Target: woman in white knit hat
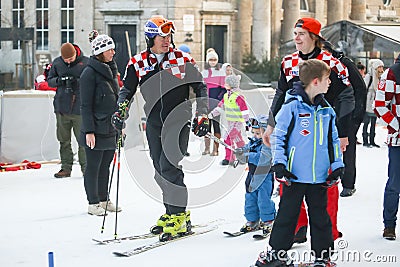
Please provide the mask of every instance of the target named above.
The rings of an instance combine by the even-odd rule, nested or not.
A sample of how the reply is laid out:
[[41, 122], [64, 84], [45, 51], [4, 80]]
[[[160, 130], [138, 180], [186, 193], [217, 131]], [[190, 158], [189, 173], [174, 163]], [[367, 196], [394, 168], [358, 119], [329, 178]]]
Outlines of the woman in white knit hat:
[[80, 143], [85, 149], [87, 164], [84, 176], [84, 186], [89, 204], [88, 213], [92, 215], [104, 215], [106, 210], [114, 212], [121, 211], [120, 207], [116, 207], [112, 202], [108, 201], [108, 195], [109, 169], [116, 148], [117, 132], [113, 127], [111, 123], [111, 117], [118, 108], [117, 103], [119, 88], [117, 75], [118, 75], [117, 65], [113, 59], [115, 52], [114, 50], [115, 46], [113, 39], [107, 35], [102, 34], [97, 36], [91, 43], [92, 55], [87, 66], [84, 70], [80, 79], [81, 93], [81, 103], [82, 125], [81, 130]]
[[[378, 88], [379, 79], [383, 72], [384, 63], [378, 59], [371, 59], [369, 62], [369, 70], [364, 79], [368, 89], [366, 107], [366, 111], [363, 122], [364, 123], [362, 137], [363, 135], [363, 146], [368, 147], [381, 147], [374, 142], [375, 135], [375, 126], [377, 118], [373, 111], [373, 107], [376, 91]], [[368, 133], [368, 126], [370, 123], [370, 129]]]
[[[224, 85], [225, 81], [225, 72], [221, 68], [221, 64], [218, 63], [219, 58], [217, 52], [212, 48], [207, 49], [205, 69], [202, 71], [202, 75], [207, 86], [208, 94], [208, 104], [209, 110], [213, 110], [218, 104], [222, 100], [223, 96], [226, 92]], [[210, 130], [215, 136], [219, 138], [221, 137], [220, 120], [220, 116], [215, 116], [210, 122]], [[218, 156], [218, 151], [219, 145], [216, 141], [214, 143], [212, 152], [210, 152], [210, 139], [205, 136], [205, 148], [203, 154], [204, 155], [210, 154], [212, 156]]]

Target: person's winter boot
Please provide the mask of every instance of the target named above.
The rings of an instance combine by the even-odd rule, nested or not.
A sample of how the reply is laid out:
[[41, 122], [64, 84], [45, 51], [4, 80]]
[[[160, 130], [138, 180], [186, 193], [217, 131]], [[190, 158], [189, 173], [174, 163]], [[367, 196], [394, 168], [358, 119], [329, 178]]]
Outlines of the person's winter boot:
[[229, 160], [225, 159], [223, 159], [220, 164], [224, 166], [226, 166], [231, 164]]
[[343, 188], [342, 192], [340, 194], [341, 197], [348, 197], [353, 195], [356, 191], [356, 189], [344, 188]]
[[170, 219], [165, 226], [163, 230], [164, 230], [164, 234], [168, 234], [172, 236], [173, 237], [179, 234], [184, 234], [187, 232], [186, 217], [186, 212], [181, 212], [183, 213], [172, 214]]
[[298, 230], [295, 234], [293, 242], [296, 243], [303, 243], [307, 241], [307, 236], [306, 238], [307, 232], [307, 226], [303, 226], [298, 229]]
[[249, 222], [245, 222], [247, 223], [241, 227], [240, 232], [246, 233], [249, 232], [254, 231], [260, 229], [260, 225], [259, 221], [247, 221]]
[[370, 134], [370, 145], [371, 147], [375, 147], [380, 148], [380, 146], [376, 144], [374, 140], [375, 136], [375, 134]]
[[203, 155], [211, 154], [210, 153], [210, 145], [211, 141], [210, 143], [210, 138], [206, 137], [204, 137], [205, 145], [205, 149], [202, 154]]
[[93, 215], [99, 216], [103, 216], [106, 212], [106, 210], [105, 209], [101, 207], [100, 203], [96, 203], [98, 204], [89, 204], [88, 209], [88, 214]]
[[108, 210], [106, 211], [115, 212], [121, 212], [122, 210], [120, 206], [116, 207], [109, 199], [108, 204], [107, 201], [102, 201], [100, 202], [100, 206], [104, 209]]
[[71, 171], [69, 170], [65, 170], [61, 169], [60, 171], [54, 174], [54, 177], [57, 178], [63, 178], [70, 177], [71, 175]]
[[389, 227], [385, 227], [384, 230], [383, 237], [388, 240], [395, 240], [396, 238], [395, 228]]
[[[213, 150], [211, 154], [211, 156], [218, 156], [219, 143], [214, 141], [213, 144]], [[217, 133], [216, 132], [215, 136], [220, 139], [221, 138], [221, 134]]]
[[363, 146], [366, 147], [371, 147], [369, 143], [369, 134], [364, 133], [362, 134], [363, 138]]
[[167, 214], [164, 214], [160, 216], [160, 217], [157, 221], [155, 226], [151, 227], [150, 232], [156, 235], [162, 233], [164, 228], [171, 218], [171, 215]]
[[288, 255], [282, 255], [282, 253], [278, 253], [273, 250], [271, 251], [261, 252], [258, 257], [257, 262], [256, 260], [255, 266], [260, 267], [283, 267], [294, 266], [291, 261], [287, 256]]

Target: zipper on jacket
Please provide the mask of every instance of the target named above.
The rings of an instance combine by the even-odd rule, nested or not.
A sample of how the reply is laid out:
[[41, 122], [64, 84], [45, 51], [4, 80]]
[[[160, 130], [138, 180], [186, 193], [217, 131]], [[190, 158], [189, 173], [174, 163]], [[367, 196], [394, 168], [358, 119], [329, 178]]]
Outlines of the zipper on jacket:
[[288, 170], [291, 171], [292, 171], [292, 166], [294, 158], [295, 151], [296, 149], [295, 147], [291, 147], [289, 154], [288, 163]]
[[315, 171], [316, 153], [316, 149], [317, 139], [316, 141], [317, 135], [317, 125], [318, 121], [316, 115], [317, 117], [317, 113], [318, 112], [314, 111], [314, 129], [313, 146], [313, 152], [312, 169], [313, 180], [314, 184], [316, 182]]
[[319, 145], [322, 145], [323, 143], [323, 116], [321, 113], [319, 116], [320, 125], [319, 123], [319, 135], [320, 133], [319, 140]]

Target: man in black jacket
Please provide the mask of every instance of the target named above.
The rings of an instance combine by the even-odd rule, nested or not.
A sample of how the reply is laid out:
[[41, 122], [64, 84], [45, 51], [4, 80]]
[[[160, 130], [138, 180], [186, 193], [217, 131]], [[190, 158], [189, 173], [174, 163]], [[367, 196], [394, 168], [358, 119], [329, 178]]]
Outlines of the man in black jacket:
[[[54, 60], [48, 75], [48, 83], [50, 87], [57, 87], [56, 94], [53, 103], [56, 116], [57, 126], [57, 138], [60, 144], [61, 170], [53, 175], [58, 178], [70, 177], [73, 163], [73, 154], [71, 144], [71, 129], [73, 129], [75, 137], [78, 141], [82, 120], [80, 114], [80, 97], [79, 78], [89, 59], [84, 56], [80, 48], [76, 45], [69, 43], [64, 43], [61, 47], [61, 55]], [[85, 171], [86, 161], [85, 152], [83, 147], [79, 146], [78, 155], [82, 173]]]
[[[187, 148], [190, 129], [188, 123], [192, 116], [192, 105], [189, 99], [189, 92], [192, 87], [196, 95], [197, 111], [198, 115], [207, 114], [207, 88], [193, 58], [187, 53], [175, 48], [173, 41], [173, 34], [175, 30], [173, 22], [158, 16], [149, 19], [145, 24], [145, 34], [147, 49], [140, 52], [129, 60], [123, 81], [124, 85], [119, 94], [118, 103], [120, 107], [113, 117], [114, 128], [122, 130], [126, 104], [130, 102], [137, 90], [138, 85], [145, 102], [144, 109], [146, 116], [146, 133], [151, 157], [155, 171], [154, 179], [162, 190], [165, 213], [161, 216], [152, 232], [175, 236], [190, 231], [190, 213], [186, 210], [188, 194], [184, 179], [184, 174], [179, 163], [183, 158], [183, 153]], [[202, 131], [193, 131], [199, 136], [204, 136], [208, 129], [208, 117], [203, 117], [195, 126], [194, 129], [206, 129]]]
[[351, 122], [348, 131], [348, 137], [349, 143], [346, 150], [343, 154], [344, 163], [346, 168], [341, 182], [342, 182], [343, 189], [339, 196], [344, 197], [352, 196], [355, 192], [356, 168], [356, 155], [357, 133], [363, 120], [366, 109], [367, 92], [367, 88], [363, 78], [360, 73], [355, 63], [341, 51], [335, 50], [333, 45], [328, 41], [324, 41], [324, 48], [346, 66], [349, 72], [349, 79], [354, 91], [355, 103], [355, 107], [352, 113]]

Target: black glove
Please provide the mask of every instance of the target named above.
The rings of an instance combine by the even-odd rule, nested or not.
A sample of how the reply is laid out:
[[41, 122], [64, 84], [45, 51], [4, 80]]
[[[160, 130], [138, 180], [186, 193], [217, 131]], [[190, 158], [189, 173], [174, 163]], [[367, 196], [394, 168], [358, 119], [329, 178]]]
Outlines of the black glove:
[[298, 179], [294, 174], [287, 170], [284, 164], [280, 163], [277, 164], [272, 166], [271, 169], [274, 173], [275, 179], [279, 182], [285, 184], [286, 186], [290, 186], [291, 184], [290, 178], [296, 180]]
[[330, 174], [329, 175], [326, 180], [326, 181], [323, 185], [323, 186], [328, 188], [334, 186], [336, 186], [339, 182], [339, 181], [344, 174], [344, 167], [339, 167], [341, 168], [338, 168]]
[[233, 151], [233, 153], [234, 153], [236, 157], [239, 162], [240, 163], [244, 164], [248, 162], [248, 157], [244, 154], [249, 151], [244, 147], [240, 147], [242, 148], [238, 148]]
[[201, 137], [205, 136], [209, 131], [210, 123], [209, 125], [209, 120], [206, 115], [202, 115], [200, 118], [200, 122], [199, 120], [197, 117], [197, 116], [193, 119], [192, 126], [192, 131], [196, 136]]
[[125, 119], [126, 119], [129, 108], [128, 109], [129, 101], [127, 100], [123, 101], [125, 102], [119, 103], [118, 104], [118, 109], [111, 117], [111, 123], [114, 128], [118, 131], [122, 131], [124, 124]]

